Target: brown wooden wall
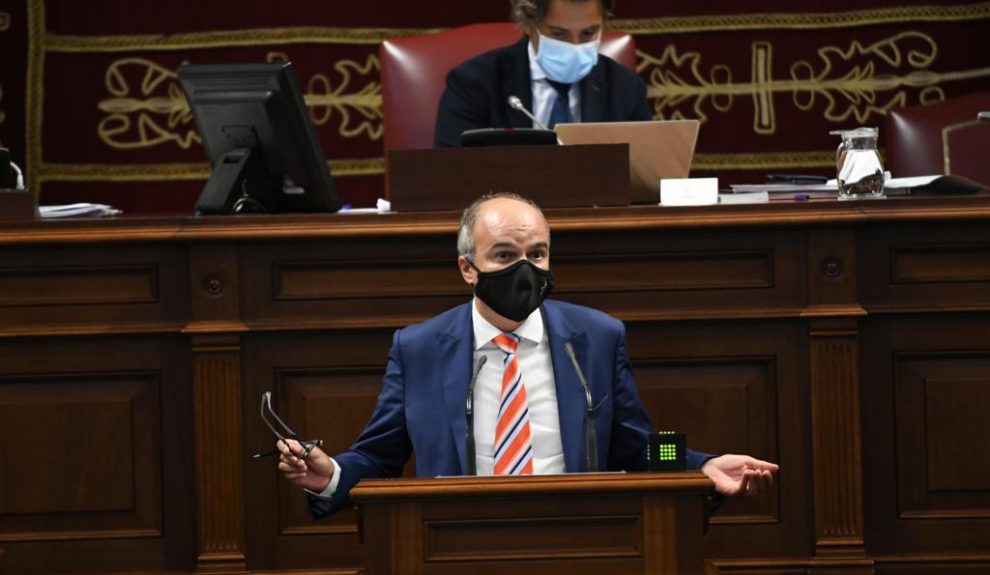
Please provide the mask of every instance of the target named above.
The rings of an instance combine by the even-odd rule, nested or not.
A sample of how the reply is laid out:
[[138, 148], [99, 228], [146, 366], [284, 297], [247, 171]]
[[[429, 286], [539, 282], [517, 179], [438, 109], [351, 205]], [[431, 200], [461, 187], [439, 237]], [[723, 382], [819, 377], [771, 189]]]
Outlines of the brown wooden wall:
[[[305, 436], [326, 438], [329, 452], [343, 449], [363, 426], [376, 399], [392, 330], [464, 301], [469, 295], [454, 266], [455, 213], [43, 222], [4, 226], [0, 239], [0, 574], [220, 571], [354, 573], [364, 562], [352, 512], [313, 524], [306, 513], [303, 495], [279, 480], [273, 460], [252, 461], [249, 454], [272, 447], [271, 437], [258, 418], [259, 395], [271, 389], [280, 413]], [[765, 496], [726, 503], [703, 542], [712, 572], [755, 575], [800, 573], [967, 574], [990, 572], [990, 310], [990, 197], [871, 202], [807, 202], [697, 209], [622, 208], [550, 211], [558, 298], [607, 310], [626, 322], [637, 381], [658, 428], [685, 430], [695, 449], [745, 453], [780, 462], [779, 482]]]

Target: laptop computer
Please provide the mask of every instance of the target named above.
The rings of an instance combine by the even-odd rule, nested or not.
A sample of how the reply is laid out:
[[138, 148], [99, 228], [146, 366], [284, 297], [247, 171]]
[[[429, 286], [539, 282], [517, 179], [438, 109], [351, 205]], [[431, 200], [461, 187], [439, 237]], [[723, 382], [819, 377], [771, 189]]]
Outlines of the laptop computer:
[[699, 120], [671, 120], [667, 121], [589, 123], [558, 124], [554, 127], [563, 145], [629, 143], [630, 165], [630, 196], [633, 203], [659, 203], [659, 179], [664, 178], [686, 178], [689, 174], [700, 125]]

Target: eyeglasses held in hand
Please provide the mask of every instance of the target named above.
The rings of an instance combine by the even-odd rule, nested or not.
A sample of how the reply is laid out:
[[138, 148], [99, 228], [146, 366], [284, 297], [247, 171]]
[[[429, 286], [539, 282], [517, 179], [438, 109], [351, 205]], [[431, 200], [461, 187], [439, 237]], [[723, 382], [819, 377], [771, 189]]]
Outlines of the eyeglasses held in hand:
[[[271, 391], [265, 391], [261, 397], [261, 419], [272, 432], [278, 440], [288, 445], [286, 439], [292, 439], [298, 442], [303, 448], [303, 453], [295, 456], [305, 460], [314, 448], [322, 445], [323, 441], [319, 439], [304, 441], [276, 414], [271, 405]], [[271, 451], [254, 454], [252, 458], [261, 458], [270, 456], [279, 455], [280, 451], [276, 449]]]

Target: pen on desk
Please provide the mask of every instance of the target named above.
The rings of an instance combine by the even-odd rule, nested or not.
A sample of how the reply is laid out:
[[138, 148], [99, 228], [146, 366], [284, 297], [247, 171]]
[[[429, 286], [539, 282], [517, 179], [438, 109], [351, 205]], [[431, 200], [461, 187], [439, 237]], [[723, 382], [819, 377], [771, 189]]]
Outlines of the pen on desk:
[[804, 193], [794, 194], [793, 199], [797, 201], [805, 201], [810, 199], [810, 195]]

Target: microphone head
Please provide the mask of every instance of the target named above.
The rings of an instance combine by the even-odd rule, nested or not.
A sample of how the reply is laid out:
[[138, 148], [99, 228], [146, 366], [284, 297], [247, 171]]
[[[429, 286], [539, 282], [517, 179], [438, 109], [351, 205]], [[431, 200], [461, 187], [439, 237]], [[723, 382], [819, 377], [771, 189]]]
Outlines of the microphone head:
[[523, 107], [521, 101], [516, 95], [511, 95], [507, 97], [507, 101], [511, 108], [521, 111]]

